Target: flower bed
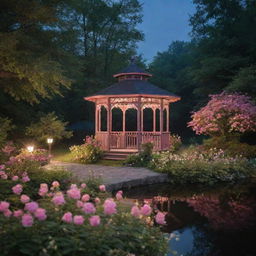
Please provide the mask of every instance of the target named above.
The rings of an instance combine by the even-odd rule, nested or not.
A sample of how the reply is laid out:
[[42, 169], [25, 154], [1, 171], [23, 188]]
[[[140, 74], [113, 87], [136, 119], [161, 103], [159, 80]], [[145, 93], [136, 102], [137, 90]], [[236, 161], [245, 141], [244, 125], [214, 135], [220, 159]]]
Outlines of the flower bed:
[[42, 183], [37, 187], [36, 194], [32, 193], [27, 188], [32, 185], [34, 178], [30, 177], [28, 173], [22, 173], [18, 175], [11, 173], [2, 165], [0, 174], [1, 178], [1, 189], [5, 191], [4, 196], [0, 202], [0, 237], [1, 255], [103, 255], [126, 255], [166, 255], [167, 245], [165, 238], [158, 227], [154, 226], [154, 223], [165, 224], [165, 215], [153, 209], [146, 203], [141, 207], [136, 204], [131, 207], [126, 206], [119, 201], [123, 199], [122, 191], [118, 191], [115, 198], [109, 198], [104, 185], [88, 184], [84, 183], [76, 184], [70, 184], [66, 190], [61, 189], [67, 185], [62, 186], [60, 181], [56, 180]]

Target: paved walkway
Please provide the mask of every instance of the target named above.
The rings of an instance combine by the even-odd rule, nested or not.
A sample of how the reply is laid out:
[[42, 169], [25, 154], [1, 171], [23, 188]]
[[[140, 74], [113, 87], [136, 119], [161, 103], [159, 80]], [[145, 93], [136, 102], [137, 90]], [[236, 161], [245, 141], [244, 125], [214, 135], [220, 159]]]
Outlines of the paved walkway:
[[145, 168], [125, 167], [115, 167], [99, 165], [89, 165], [72, 163], [68, 163], [53, 161], [45, 167], [48, 168], [55, 166], [63, 167], [65, 169], [71, 171], [74, 175], [80, 179], [85, 179], [93, 175], [102, 178], [104, 184], [106, 184], [108, 190], [115, 190], [137, 186], [141, 185], [145, 185], [159, 183], [167, 182], [168, 180], [167, 175], [154, 172]]

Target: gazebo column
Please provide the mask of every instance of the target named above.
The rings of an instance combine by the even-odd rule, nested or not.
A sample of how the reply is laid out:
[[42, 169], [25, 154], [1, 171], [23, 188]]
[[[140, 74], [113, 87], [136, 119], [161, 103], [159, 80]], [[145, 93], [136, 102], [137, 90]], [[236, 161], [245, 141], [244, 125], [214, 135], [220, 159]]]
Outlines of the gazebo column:
[[169, 132], [170, 118], [169, 104], [168, 103], [167, 112], [167, 126], [166, 131]]
[[98, 107], [96, 102], [95, 104], [95, 133], [99, 132], [98, 131]]
[[125, 131], [126, 127], [125, 126], [126, 120], [125, 116], [126, 112], [126, 109], [124, 108], [122, 109], [123, 117], [123, 134], [122, 138], [123, 136], [122, 143], [122, 148], [126, 148], [125, 141]]
[[99, 133], [101, 130], [101, 105], [98, 111], [98, 120], [99, 118], [98, 123], [99, 127], [98, 128]]
[[140, 151], [140, 147], [142, 140], [142, 131], [141, 133], [143, 125], [143, 120], [141, 120], [141, 98], [139, 98], [138, 101], [137, 116], [137, 145], [138, 151]]
[[160, 110], [160, 150], [164, 149], [163, 148], [163, 99], [161, 99]]
[[157, 109], [153, 108], [153, 132], [156, 132], [156, 110]]
[[110, 150], [111, 136], [111, 131], [112, 121], [111, 119], [112, 113], [110, 101], [110, 97], [108, 98], [108, 102], [107, 107], [108, 105], [107, 114], [107, 130], [108, 134], [107, 143], [107, 148], [108, 152]]

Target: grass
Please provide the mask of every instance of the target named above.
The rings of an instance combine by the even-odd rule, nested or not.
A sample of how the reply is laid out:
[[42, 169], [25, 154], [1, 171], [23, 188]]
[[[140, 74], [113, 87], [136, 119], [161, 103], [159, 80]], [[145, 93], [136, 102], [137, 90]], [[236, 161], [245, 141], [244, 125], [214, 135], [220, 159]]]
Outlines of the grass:
[[[68, 147], [67, 146], [63, 146], [61, 147], [55, 148], [52, 153], [54, 162], [55, 161], [65, 162], [76, 163], [80, 163], [72, 159], [72, 157], [71, 152], [70, 152]], [[111, 166], [115, 167], [119, 167], [123, 166], [124, 161], [120, 160], [105, 160], [103, 159], [98, 162], [94, 164], [98, 165]]]

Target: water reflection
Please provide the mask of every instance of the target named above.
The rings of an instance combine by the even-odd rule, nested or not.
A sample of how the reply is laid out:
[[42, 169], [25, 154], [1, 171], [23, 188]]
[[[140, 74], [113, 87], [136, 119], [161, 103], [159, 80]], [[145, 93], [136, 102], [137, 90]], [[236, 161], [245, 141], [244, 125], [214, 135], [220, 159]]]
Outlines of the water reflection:
[[256, 202], [255, 198], [256, 192], [256, 183], [227, 186], [220, 186], [211, 189], [197, 186], [183, 187], [172, 187], [168, 184], [164, 185], [154, 185], [143, 188], [132, 189], [124, 193], [129, 198], [136, 199], [141, 202], [146, 201], [152, 204], [160, 210], [167, 213], [166, 216], [167, 225], [163, 228], [163, 232], [168, 233], [170, 238], [170, 245], [171, 251], [169, 255], [198, 256], [217, 256], [230, 255], [249, 256], [256, 255]]

